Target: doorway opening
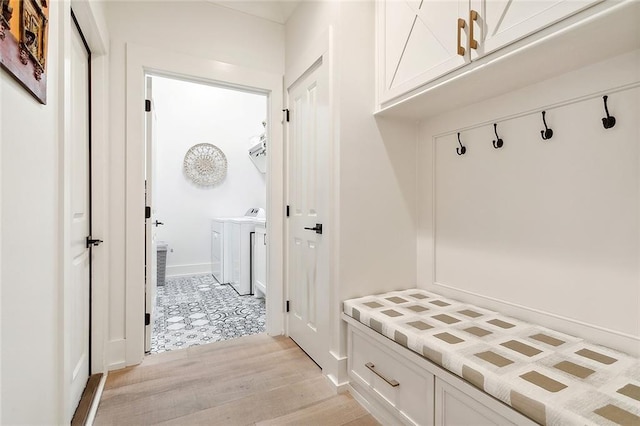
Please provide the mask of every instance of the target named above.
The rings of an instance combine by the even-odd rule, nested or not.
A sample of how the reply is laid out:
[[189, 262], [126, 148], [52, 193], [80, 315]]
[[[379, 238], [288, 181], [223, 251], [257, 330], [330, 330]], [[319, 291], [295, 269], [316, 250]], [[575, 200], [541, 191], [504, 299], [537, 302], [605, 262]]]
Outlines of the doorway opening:
[[149, 320], [146, 329], [145, 352], [158, 353], [265, 332], [266, 326], [267, 237], [266, 232], [268, 121], [268, 94], [154, 74], [147, 76], [146, 151], [146, 197], [147, 213], [146, 236], [146, 310]]

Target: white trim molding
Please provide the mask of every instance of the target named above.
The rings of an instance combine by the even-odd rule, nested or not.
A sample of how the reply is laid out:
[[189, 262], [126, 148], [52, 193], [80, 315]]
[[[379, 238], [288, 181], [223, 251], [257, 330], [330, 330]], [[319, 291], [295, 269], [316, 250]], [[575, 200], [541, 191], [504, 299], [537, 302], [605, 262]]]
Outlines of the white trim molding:
[[201, 274], [211, 274], [212, 270], [211, 263], [202, 263], [200, 264], [192, 264], [174, 265], [166, 266], [166, 277], [175, 277], [192, 275]]
[[348, 359], [346, 355], [342, 356], [339, 355], [333, 351], [329, 351], [329, 361], [337, 366], [334, 372], [327, 372], [326, 376], [337, 393], [342, 393], [347, 391], [349, 387], [349, 379], [347, 373], [347, 369]]
[[433, 288], [428, 289], [444, 296], [485, 307], [514, 317], [586, 339], [636, 356], [640, 355], [640, 338], [629, 334], [606, 328], [549, 312], [529, 307], [504, 300], [476, 293], [434, 281]]

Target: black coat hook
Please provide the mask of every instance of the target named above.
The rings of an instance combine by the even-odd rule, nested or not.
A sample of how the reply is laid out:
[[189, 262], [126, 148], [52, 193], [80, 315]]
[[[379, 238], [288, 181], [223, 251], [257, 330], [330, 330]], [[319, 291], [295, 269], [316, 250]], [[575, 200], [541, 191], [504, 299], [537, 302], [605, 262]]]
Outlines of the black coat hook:
[[602, 118], [602, 123], [605, 129], [609, 129], [614, 127], [616, 123], [616, 120], [614, 116], [610, 116], [609, 113], [607, 104], [608, 96], [604, 95], [603, 98], [604, 106], [606, 114], [606, 117]]
[[546, 113], [546, 111], [542, 111], [542, 117], [545, 128], [545, 130], [541, 130], [541, 136], [543, 140], [547, 140], [552, 138], [553, 136], [553, 131], [552, 129], [547, 127], [546, 118], [545, 119]]
[[461, 141], [460, 140], [460, 133], [457, 133], [458, 141], [460, 148], [456, 147], [456, 151], [458, 155], [464, 155], [466, 152], [466, 147], [462, 145]]
[[496, 137], [497, 140], [493, 140], [493, 145], [495, 149], [497, 149], [502, 148], [504, 143], [503, 139], [500, 138], [497, 133], [497, 123], [494, 123], [494, 130]]

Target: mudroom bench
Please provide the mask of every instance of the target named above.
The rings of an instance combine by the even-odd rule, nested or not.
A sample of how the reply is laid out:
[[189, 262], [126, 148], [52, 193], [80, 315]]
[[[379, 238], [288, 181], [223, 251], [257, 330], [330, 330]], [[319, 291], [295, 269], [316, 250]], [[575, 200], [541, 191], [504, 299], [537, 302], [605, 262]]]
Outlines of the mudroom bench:
[[507, 424], [526, 425], [540, 424], [547, 425], [640, 425], [640, 359], [590, 342], [422, 290], [412, 289], [348, 300], [343, 305], [343, 318], [348, 326], [348, 371], [352, 393], [376, 416], [386, 424], [453, 425]]

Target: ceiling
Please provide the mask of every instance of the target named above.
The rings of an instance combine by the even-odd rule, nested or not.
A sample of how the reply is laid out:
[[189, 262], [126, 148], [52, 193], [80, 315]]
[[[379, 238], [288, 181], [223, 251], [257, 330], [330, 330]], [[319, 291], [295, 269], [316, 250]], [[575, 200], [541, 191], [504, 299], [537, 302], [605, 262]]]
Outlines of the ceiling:
[[239, 0], [238, 1], [232, 0], [225, 1], [213, 0], [207, 0], [215, 4], [251, 15], [279, 23], [284, 24], [289, 17], [298, 5], [301, 0], [286, 0], [282, 1], [262, 0], [247, 1]]

